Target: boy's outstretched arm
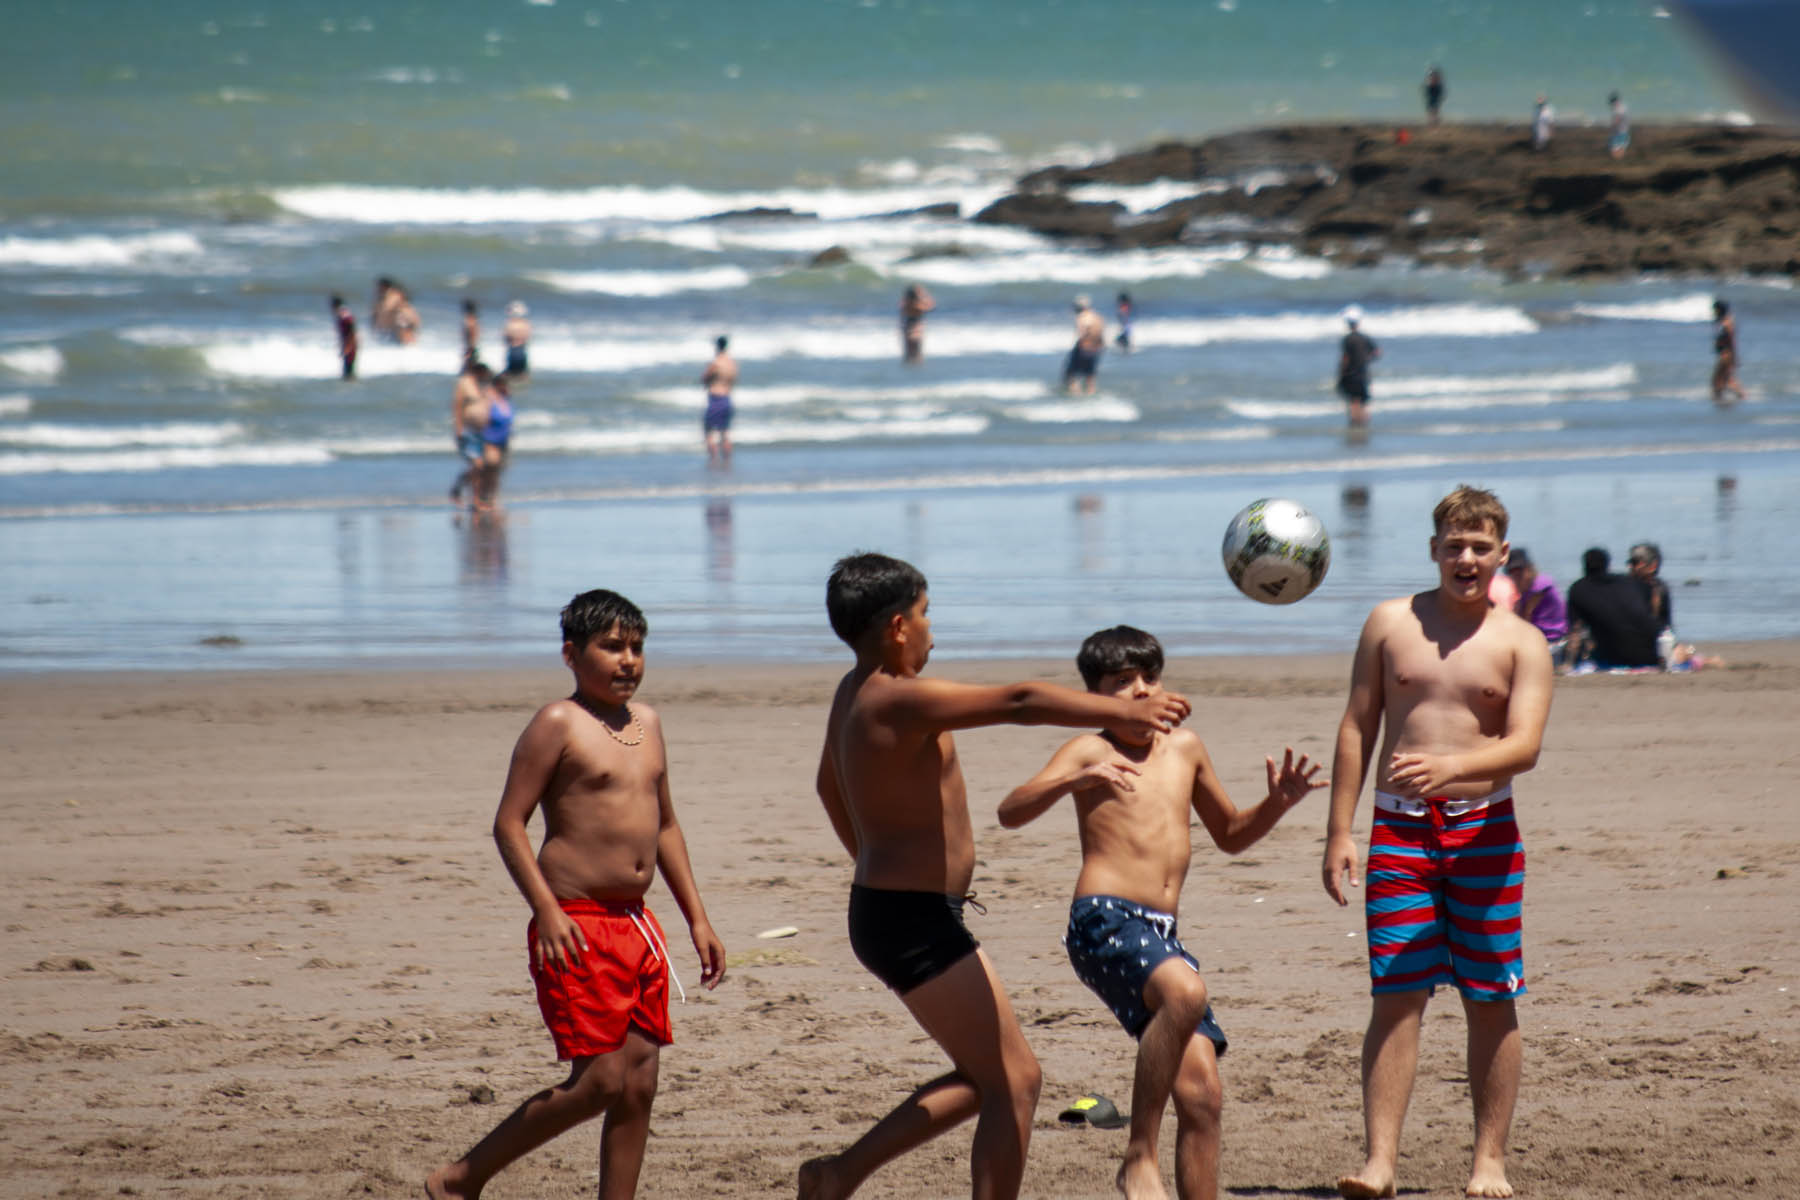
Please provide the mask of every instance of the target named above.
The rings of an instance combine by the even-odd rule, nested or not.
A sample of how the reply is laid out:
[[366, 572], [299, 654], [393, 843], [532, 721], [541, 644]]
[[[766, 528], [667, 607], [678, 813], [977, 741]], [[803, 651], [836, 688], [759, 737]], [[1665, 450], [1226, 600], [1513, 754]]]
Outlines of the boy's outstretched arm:
[[1290, 810], [1314, 790], [1328, 786], [1329, 782], [1314, 779], [1323, 764], [1314, 763], [1303, 753], [1297, 760], [1291, 747], [1286, 748], [1280, 768], [1271, 756], [1265, 759], [1268, 787], [1267, 796], [1246, 810], [1238, 810], [1225, 792], [1203, 745], [1198, 746], [1192, 805], [1217, 846], [1224, 852], [1235, 855], [1255, 844]]
[[568, 738], [569, 714], [561, 700], [538, 711], [521, 734], [515, 746], [492, 831], [505, 866], [537, 919], [537, 938], [531, 952], [540, 968], [559, 969], [580, 961], [580, 953], [589, 949], [584, 934], [562, 909], [544, 877], [531, 846], [526, 825], [549, 783]]
[[[715, 988], [724, 978], [726, 970], [726, 951], [708, 919], [694, 879], [684, 835], [675, 815], [666, 765], [658, 795], [660, 822], [657, 847], [657, 867], [690, 928], [690, 934], [701, 964], [703, 985], [710, 989]], [[662, 735], [658, 726], [656, 733], [659, 743]]]
[[1012, 791], [999, 805], [997, 817], [1005, 828], [1018, 828], [1039, 816], [1063, 796], [1094, 788], [1106, 788], [1118, 791], [1135, 791], [1134, 777], [1140, 773], [1136, 766], [1117, 757], [1105, 741], [1094, 735], [1082, 735], [1066, 743], [1052, 757], [1044, 768], [1029, 780]]
[[821, 754], [821, 761], [816, 780], [816, 789], [835, 833], [854, 861], [859, 855], [859, 842], [855, 827], [848, 811], [828, 742]]
[[1035, 681], [1004, 685], [975, 685], [940, 679], [915, 678], [891, 690], [886, 702], [895, 718], [936, 730], [953, 730], [999, 724], [1101, 726], [1138, 742], [1155, 732], [1168, 732], [1187, 717], [1191, 707], [1185, 697], [1171, 691], [1137, 699], [1122, 699]]
[[1322, 870], [1324, 888], [1341, 907], [1349, 904], [1344, 881], [1355, 887], [1358, 883], [1359, 857], [1353, 831], [1354, 813], [1383, 716], [1381, 607], [1366, 620], [1354, 659], [1348, 703], [1339, 727], [1332, 769], [1331, 800]]

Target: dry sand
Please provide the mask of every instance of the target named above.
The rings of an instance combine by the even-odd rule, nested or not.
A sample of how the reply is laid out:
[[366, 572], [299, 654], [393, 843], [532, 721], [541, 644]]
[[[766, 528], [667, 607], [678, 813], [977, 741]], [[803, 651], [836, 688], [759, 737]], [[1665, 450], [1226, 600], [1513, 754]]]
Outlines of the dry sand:
[[[413, 1197], [427, 1168], [463, 1150], [523, 1097], [559, 1078], [522, 962], [525, 913], [487, 834], [512, 740], [535, 705], [568, 689], [550, 655], [542, 672], [8, 678], [0, 690], [5, 950], [0, 979], [0, 1192], [6, 1196]], [[1800, 972], [1796, 972], [1800, 814], [1793, 797], [1800, 732], [1800, 644], [1724, 647], [1734, 666], [1691, 676], [1560, 680], [1543, 762], [1519, 787], [1528, 856], [1526, 1082], [1513, 1134], [1512, 1178], [1526, 1197], [1800, 1196]], [[675, 791], [705, 898], [732, 957], [727, 983], [676, 1008], [641, 1195], [685, 1197], [790, 1194], [796, 1164], [846, 1142], [944, 1062], [892, 998], [855, 965], [842, 925], [849, 869], [810, 791], [832, 669], [659, 667], [653, 645], [645, 697], [665, 714]], [[1182, 916], [1228, 1034], [1224, 1192], [1232, 1197], [1327, 1196], [1336, 1174], [1359, 1163], [1358, 1043], [1368, 1007], [1360, 912], [1332, 906], [1317, 882], [1325, 804], [1320, 797], [1237, 860], [1199, 840]], [[1031, 1197], [1107, 1196], [1125, 1133], [1059, 1127], [1056, 1111], [1085, 1090], [1128, 1101], [1132, 1045], [1070, 972], [1059, 942], [1077, 852], [1066, 809], [1014, 833], [993, 822], [992, 805], [1060, 743], [1061, 731], [1001, 728], [961, 736], [982, 858], [975, 882], [990, 913], [970, 920], [1006, 979], [1047, 1076], [1025, 1187]], [[1195, 724], [1240, 801], [1257, 797], [1262, 755], [1285, 742], [1328, 758], [1348, 663], [1338, 658], [1177, 662], [1169, 680], [1196, 698]], [[1442, 994], [1431, 1009], [1402, 1168], [1403, 1195], [1459, 1196], [1471, 1145], [1459, 1005]], [[553, 1142], [500, 1177], [490, 1198], [592, 1195], [598, 1129], [588, 1126]], [[966, 1129], [883, 1169], [868, 1194], [917, 1198], [966, 1195]], [[1069, 680], [1066, 664], [949, 664], [943, 673], [992, 681], [1035, 672]], [[698, 974], [676, 910], [659, 884], [653, 894], [690, 985]], [[786, 924], [799, 936], [760, 942], [756, 932]]]

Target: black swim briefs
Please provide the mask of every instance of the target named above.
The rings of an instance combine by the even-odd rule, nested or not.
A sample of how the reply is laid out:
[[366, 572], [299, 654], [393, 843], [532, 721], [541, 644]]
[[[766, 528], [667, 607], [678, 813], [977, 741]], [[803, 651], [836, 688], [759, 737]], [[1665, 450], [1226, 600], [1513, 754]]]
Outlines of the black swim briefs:
[[933, 892], [878, 889], [852, 884], [848, 913], [848, 928], [851, 945], [860, 962], [894, 992], [901, 995], [933, 979], [976, 950], [979, 945], [963, 924], [964, 898]]

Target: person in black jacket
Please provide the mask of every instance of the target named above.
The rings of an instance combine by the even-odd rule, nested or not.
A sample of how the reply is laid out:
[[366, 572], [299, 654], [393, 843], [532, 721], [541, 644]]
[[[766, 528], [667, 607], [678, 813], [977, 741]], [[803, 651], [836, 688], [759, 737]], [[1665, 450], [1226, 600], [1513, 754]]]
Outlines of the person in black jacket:
[[1659, 628], [1643, 588], [1635, 578], [1610, 572], [1610, 556], [1604, 548], [1592, 547], [1583, 554], [1583, 577], [1569, 587], [1567, 605], [1572, 627], [1570, 662], [1591, 661], [1596, 668], [1602, 669], [1658, 666], [1657, 636]]

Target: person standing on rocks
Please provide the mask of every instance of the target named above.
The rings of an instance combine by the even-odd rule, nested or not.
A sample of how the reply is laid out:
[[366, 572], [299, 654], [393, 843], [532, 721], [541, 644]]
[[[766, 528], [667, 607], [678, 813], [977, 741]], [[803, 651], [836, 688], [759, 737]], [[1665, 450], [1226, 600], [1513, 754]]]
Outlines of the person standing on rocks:
[[1630, 143], [1630, 124], [1628, 111], [1618, 92], [1614, 91], [1609, 96], [1610, 117], [1608, 147], [1609, 154], [1615, 159], [1622, 159]]
[[1713, 305], [1715, 328], [1714, 347], [1716, 358], [1711, 384], [1712, 397], [1715, 404], [1724, 404], [1727, 391], [1733, 393], [1737, 402], [1744, 400], [1745, 394], [1737, 375], [1737, 352], [1734, 319], [1731, 315], [1729, 302], [1717, 298]]
[[1543, 152], [1547, 150], [1554, 134], [1555, 116], [1554, 109], [1543, 93], [1538, 93], [1536, 100], [1536, 107], [1532, 127], [1532, 146], [1534, 151]]
[[1438, 66], [1432, 65], [1428, 71], [1422, 88], [1428, 124], [1434, 126], [1439, 124], [1441, 107], [1445, 89], [1443, 74]]
[[1349, 329], [1341, 342], [1336, 387], [1349, 404], [1349, 421], [1352, 428], [1364, 428], [1368, 425], [1369, 364], [1380, 356], [1379, 348], [1359, 327], [1363, 314], [1359, 306], [1351, 305], [1342, 313]]

